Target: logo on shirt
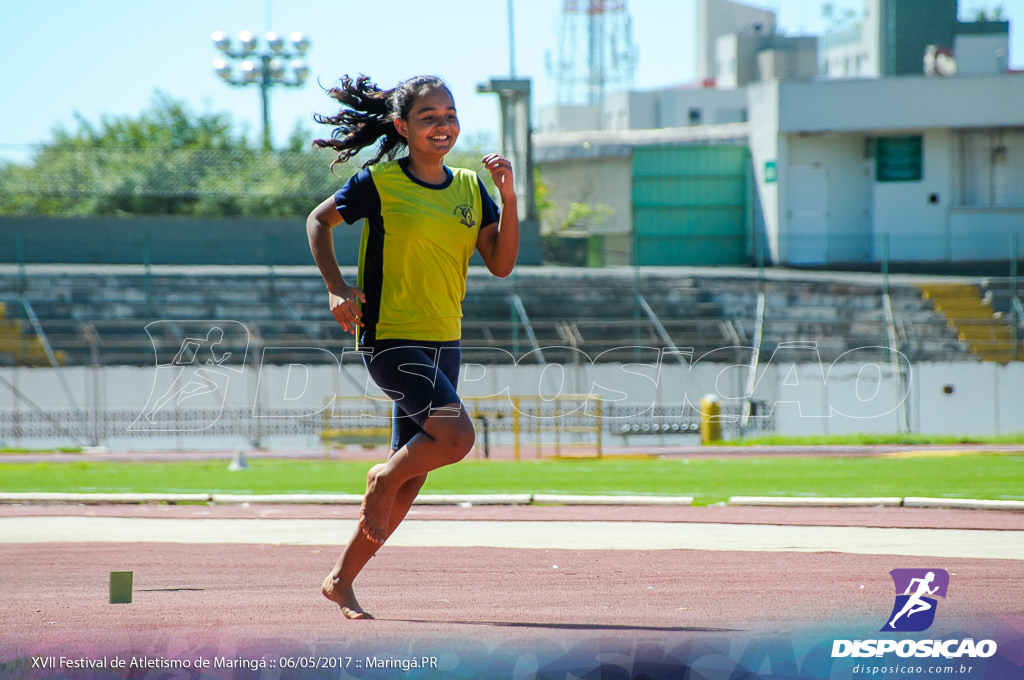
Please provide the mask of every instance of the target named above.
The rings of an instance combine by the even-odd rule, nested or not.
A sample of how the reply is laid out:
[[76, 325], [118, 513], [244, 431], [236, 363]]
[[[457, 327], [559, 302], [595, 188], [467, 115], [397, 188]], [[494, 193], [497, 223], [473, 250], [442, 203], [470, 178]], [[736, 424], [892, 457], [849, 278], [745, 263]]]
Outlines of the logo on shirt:
[[476, 222], [473, 215], [473, 208], [468, 204], [460, 204], [454, 210], [452, 214], [461, 215], [460, 223], [464, 225], [468, 228], [471, 228], [476, 225]]

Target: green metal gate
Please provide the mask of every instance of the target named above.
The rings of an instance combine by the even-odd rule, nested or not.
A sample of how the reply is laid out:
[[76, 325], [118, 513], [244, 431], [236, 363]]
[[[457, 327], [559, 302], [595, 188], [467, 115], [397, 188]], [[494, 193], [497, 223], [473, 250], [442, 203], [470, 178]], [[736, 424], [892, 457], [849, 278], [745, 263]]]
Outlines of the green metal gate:
[[632, 192], [635, 263], [642, 265], [714, 265], [743, 264], [749, 260], [748, 235], [751, 231], [749, 150], [745, 146], [729, 145], [640, 147], [634, 149], [632, 163]]

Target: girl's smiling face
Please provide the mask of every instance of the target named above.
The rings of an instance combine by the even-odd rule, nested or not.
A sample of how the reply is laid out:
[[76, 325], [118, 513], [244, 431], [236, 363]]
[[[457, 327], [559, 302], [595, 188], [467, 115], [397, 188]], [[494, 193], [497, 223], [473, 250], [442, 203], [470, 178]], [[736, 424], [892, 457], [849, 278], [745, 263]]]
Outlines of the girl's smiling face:
[[423, 93], [415, 98], [408, 114], [395, 120], [395, 129], [407, 140], [410, 155], [438, 156], [443, 158], [452, 148], [461, 130], [453, 98], [445, 88], [436, 88]]

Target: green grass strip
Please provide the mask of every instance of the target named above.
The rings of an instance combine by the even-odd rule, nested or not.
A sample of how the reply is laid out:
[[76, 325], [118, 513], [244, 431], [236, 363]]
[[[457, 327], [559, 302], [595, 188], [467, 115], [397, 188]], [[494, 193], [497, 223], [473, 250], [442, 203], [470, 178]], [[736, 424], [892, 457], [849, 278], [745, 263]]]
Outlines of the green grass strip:
[[[979, 453], [968, 455], [930, 455], [843, 457], [735, 457], [684, 459], [630, 459], [510, 461], [466, 461], [431, 473], [423, 493], [684, 495], [693, 496], [697, 505], [714, 504], [735, 495], [859, 497], [916, 496], [1024, 501], [1024, 455]], [[13, 463], [0, 465], [0, 492], [211, 493], [275, 494], [280, 493], [362, 493], [369, 463], [265, 459], [250, 459], [249, 470], [231, 472], [224, 461], [145, 463], [74, 462], [68, 463]]]
[[1024, 433], [1018, 433], [988, 436], [958, 435], [931, 435], [908, 433], [896, 433], [894, 434], [852, 434], [807, 436], [769, 435], [712, 442], [711, 445], [724, 446], [858, 446], [881, 445], [948, 445], [971, 444], [1010, 445], [1024, 445]]

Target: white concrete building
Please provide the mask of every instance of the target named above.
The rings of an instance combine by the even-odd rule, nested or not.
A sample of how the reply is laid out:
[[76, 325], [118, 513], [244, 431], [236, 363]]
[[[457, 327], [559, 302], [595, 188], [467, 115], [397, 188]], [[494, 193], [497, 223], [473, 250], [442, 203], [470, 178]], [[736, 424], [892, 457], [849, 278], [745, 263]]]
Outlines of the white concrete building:
[[[737, 88], [762, 76], [767, 77], [812, 77], [816, 68], [814, 49], [808, 50], [806, 37], [800, 43], [775, 35], [776, 13], [727, 0], [697, 0], [696, 80], [691, 85], [644, 91], [629, 91], [606, 93], [600, 102], [589, 104], [558, 104], [540, 109], [537, 119], [537, 131], [543, 134], [600, 130], [614, 131], [680, 127], [743, 122], [747, 115], [745, 94]], [[731, 55], [719, 56], [719, 42], [722, 38], [732, 50]], [[726, 84], [719, 86], [717, 78]]]
[[[1004, 261], [1024, 247], [1024, 74], [1007, 73], [1009, 23], [1002, 21], [962, 22], [957, 19], [957, 0], [865, 0], [861, 22], [823, 37], [819, 51], [810, 39], [775, 36], [773, 14], [724, 0], [701, 0], [698, 4], [698, 83], [714, 85], [615, 94], [586, 111], [566, 107], [541, 113], [540, 162], [561, 219], [572, 202], [611, 205], [612, 215], [590, 231], [612, 245], [605, 262], [630, 262], [634, 231], [629, 194], [634, 185], [631, 146], [720, 144], [723, 138], [736, 138], [738, 124], [751, 160], [748, 252], [762, 253], [768, 263], [802, 266], [873, 266], [879, 262], [936, 263]], [[693, 213], [676, 213], [677, 223], [700, 221]], [[822, 76], [813, 76], [820, 51]], [[650, 130], [641, 140], [628, 131]]]
[[555, 232], [564, 224], [574, 203], [603, 208], [603, 214], [585, 229], [590, 235], [599, 237], [602, 244], [600, 260], [605, 265], [629, 265], [634, 263], [633, 249], [635, 232], [633, 195], [634, 183], [633, 150], [643, 147], [665, 147], [685, 145], [744, 145], [748, 137], [748, 125], [743, 122], [643, 130], [597, 131], [534, 135], [535, 161], [541, 172], [542, 180], [548, 189], [553, 208], [543, 219], [542, 232]]
[[1024, 248], [1024, 74], [990, 74], [952, 77], [903, 76], [898, 78], [760, 82], [741, 90], [748, 99], [749, 123], [692, 126], [643, 131], [598, 131], [536, 136], [538, 161], [558, 208], [552, 218], [561, 219], [571, 202], [609, 205], [613, 212], [591, 230], [615, 248], [607, 263], [629, 263], [632, 230], [632, 150], [640, 146], [722, 143], [726, 139], [749, 144], [752, 169], [750, 195], [755, 247], [763, 246], [767, 263], [800, 266], [872, 266], [885, 260], [904, 263], [981, 262], [1007, 260], [1014, 247]]
[[1014, 238], [1024, 244], [1024, 75], [997, 74], [950, 78], [911, 76], [897, 78], [808, 82], [766, 82], [750, 85], [750, 146], [756, 195], [770, 261], [781, 264], [814, 265], [881, 262], [884, 257], [903, 262], [1001, 261], [1009, 256]]
[[961, 32], [956, 36], [953, 51], [953, 56], [958, 74], [1002, 73], [1008, 69], [1009, 59], [1009, 32], [979, 32], [975, 33]]
[[734, 33], [718, 37], [716, 44], [717, 65], [715, 83], [717, 89], [729, 90], [744, 86], [752, 82], [776, 79], [785, 80], [814, 78], [817, 74], [817, 37], [787, 37], [772, 35]]
[[658, 129], [742, 122], [747, 119], [747, 97], [743, 89], [719, 89], [682, 86], [657, 90], [608, 93], [601, 104], [553, 106], [541, 109], [538, 116], [537, 132], [544, 134], [568, 133], [599, 130], [616, 131]]
[[748, 34], [771, 35], [775, 33], [776, 23], [776, 13], [728, 0], [698, 0], [697, 6], [696, 55], [696, 78], [698, 83], [715, 79], [718, 68], [718, 59], [716, 53], [718, 39], [722, 36], [734, 34]]
[[[829, 78], [884, 77], [930, 73], [955, 74], [1001, 73], [1007, 70], [1009, 49], [1009, 23], [1004, 21], [962, 22], [958, 20], [958, 0], [864, 0], [860, 21], [826, 33], [821, 39], [821, 74]], [[949, 63], [937, 67], [929, 53], [942, 55]]]

